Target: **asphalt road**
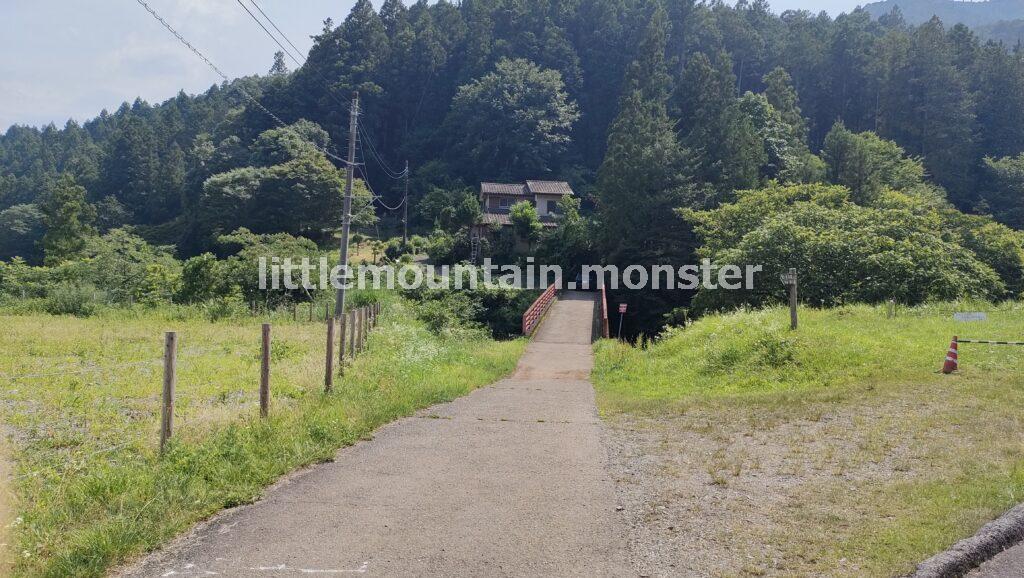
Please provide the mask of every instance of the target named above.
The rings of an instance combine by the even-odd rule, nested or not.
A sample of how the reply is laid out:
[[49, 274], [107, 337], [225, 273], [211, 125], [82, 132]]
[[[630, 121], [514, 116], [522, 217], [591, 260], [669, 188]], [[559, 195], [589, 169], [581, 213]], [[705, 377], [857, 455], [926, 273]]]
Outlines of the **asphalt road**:
[[990, 560], [968, 575], [972, 578], [1024, 578], [1024, 544], [1009, 549]]
[[633, 576], [627, 561], [624, 523], [617, 512], [613, 483], [609, 477], [589, 373], [593, 364], [591, 336], [595, 303], [591, 293], [567, 293], [556, 302], [511, 378], [380, 429], [372, 440], [340, 451], [335, 461], [294, 476], [273, 487], [261, 502], [225, 513], [124, 572], [122, 576], [278, 576], [362, 574], [372, 576]]

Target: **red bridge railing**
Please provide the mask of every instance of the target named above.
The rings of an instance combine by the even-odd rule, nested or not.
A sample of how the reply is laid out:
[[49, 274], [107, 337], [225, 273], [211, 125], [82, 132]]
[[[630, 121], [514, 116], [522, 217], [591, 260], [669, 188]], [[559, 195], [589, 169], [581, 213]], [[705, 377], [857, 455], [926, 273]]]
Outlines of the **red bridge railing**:
[[522, 331], [524, 336], [531, 336], [536, 329], [544, 315], [554, 300], [557, 292], [557, 281], [546, 289], [536, 301], [527, 309], [522, 318]]
[[605, 288], [602, 283], [601, 292], [601, 333], [603, 338], [610, 338], [610, 331], [608, 307], [607, 293]]

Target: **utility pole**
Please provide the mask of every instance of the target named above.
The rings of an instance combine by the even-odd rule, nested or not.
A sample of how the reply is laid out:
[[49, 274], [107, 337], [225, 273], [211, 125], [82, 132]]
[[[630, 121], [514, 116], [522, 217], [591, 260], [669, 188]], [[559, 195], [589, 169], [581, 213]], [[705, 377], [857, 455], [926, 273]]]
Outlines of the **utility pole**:
[[405, 189], [404, 196], [403, 219], [403, 247], [407, 247], [409, 239], [408, 236], [408, 219], [409, 197], [409, 163], [406, 159], [405, 166]]
[[348, 157], [346, 172], [346, 188], [343, 205], [343, 221], [340, 245], [340, 263], [344, 276], [341, 286], [337, 289], [335, 315], [336, 319], [341, 319], [345, 314], [346, 286], [349, 280], [348, 261], [349, 239], [351, 227], [352, 215], [353, 185], [359, 110], [359, 94], [357, 90], [353, 95], [350, 114]]

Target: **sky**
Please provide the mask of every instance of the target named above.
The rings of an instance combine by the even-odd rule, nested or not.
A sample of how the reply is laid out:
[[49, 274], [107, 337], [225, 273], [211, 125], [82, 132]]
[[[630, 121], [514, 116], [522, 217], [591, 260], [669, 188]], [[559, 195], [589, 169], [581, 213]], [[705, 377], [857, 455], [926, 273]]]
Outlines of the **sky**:
[[[136, 0], [0, 0], [0, 131], [13, 124], [42, 125], [52, 122], [61, 127], [70, 118], [82, 121], [97, 115], [103, 108], [113, 112], [121, 103], [140, 97], [154, 104], [168, 99], [182, 89], [189, 93], [203, 92], [221, 79], [163, 28]], [[277, 47], [234, 0], [146, 0], [157, 12], [231, 78], [268, 71]], [[262, 0], [258, 3], [305, 55], [311, 43], [310, 36], [320, 32], [325, 17], [341, 23], [355, 0]], [[861, 2], [854, 0], [776, 0], [771, 4], [776, 12], [791, 9], [825, 10], [833, 14], [852, 9]]]

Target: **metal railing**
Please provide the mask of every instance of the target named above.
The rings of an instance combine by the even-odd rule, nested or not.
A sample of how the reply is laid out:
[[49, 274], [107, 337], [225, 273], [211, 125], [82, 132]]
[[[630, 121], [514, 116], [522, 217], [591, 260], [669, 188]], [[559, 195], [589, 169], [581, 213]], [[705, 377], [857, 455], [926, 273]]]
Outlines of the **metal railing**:
[[558, 282], [556, 281], [545, 290], [537, 300], [527, 309], [522, 318], [522, 331], [524, 336], [531, 336], [534, 332], [556, 296]]
[[602, 283], [601, 290], [601, 336], [606, 339], [610, 338], [610, 329], [608, 307], [607, 292]]

